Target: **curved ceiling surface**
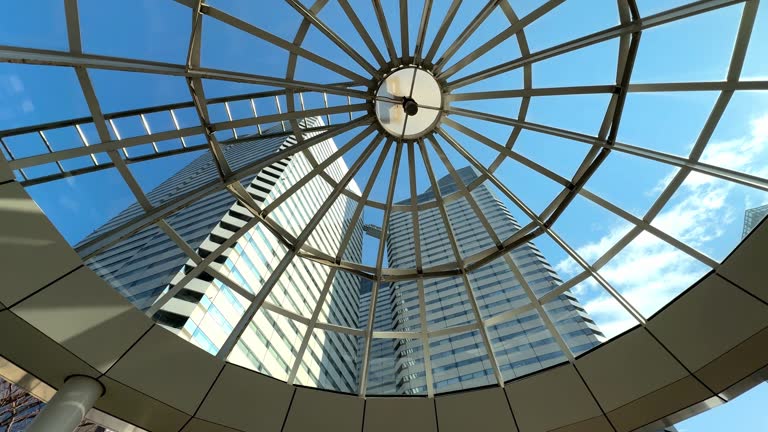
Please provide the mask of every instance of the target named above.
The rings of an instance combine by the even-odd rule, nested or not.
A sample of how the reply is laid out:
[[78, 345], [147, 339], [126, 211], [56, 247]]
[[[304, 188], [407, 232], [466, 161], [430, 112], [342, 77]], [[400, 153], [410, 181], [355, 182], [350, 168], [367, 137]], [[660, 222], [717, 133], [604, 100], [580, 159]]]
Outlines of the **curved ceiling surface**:
[[0, 114], [1, 149], [15, 176], [91, 269], [159, 324], [219, 358], [292, 383], [358, 394], [429, 395], [503, 382], [575, 358], [616, 335], [641, 324], [722, 261], [766, 212], [759, 207], [767, 203], [768, 109], [765, 50], [768, 46], [768, 8], [755, 1], [656, 2], [607, 0], [586, 10], [579, 2], [556, 0], [529, 2], [288, 0], [254, 4], [185, 0], [143, 3], [126, 10], [103, 1], [57, 2], [42, 12], [20, 5], [0, 19], [13, 32], [0, 41], [0, 89], [8, 102]]

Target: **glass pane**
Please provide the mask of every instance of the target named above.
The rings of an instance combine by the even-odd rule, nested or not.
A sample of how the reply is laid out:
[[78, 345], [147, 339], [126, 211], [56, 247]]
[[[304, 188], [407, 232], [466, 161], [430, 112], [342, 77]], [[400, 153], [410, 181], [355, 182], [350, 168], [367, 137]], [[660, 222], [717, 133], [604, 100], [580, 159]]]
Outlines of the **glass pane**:
[[348, 334], [315, 329], [312, 334], [296, 375], [296, 383], [309, 386], [349, 393], [357, 392], [359, 384], [358, 380], [360, 357], [360, 351], [363, 345], [363, 338]]
[[[426, 379], [424, 363], [424, 356], [421, 341], [417, 339], [373, 339], [372, 344], [372, 354], [375, 346], [376, 354], [369, 357], [369, 376], [366, 394], [373, 395], [426, 395]], [[394, 356], [390, 356], [390, 352], [394, 352]]]
[[505, 381], [521, 376], [529, 374], [549, 366], [565, 361], [566, 359], [555, 339], [546, 327], [536, 311], [526, 312], [509, 321], [489, 327], [488, 330], [495, 356], [503, 377]]
[[435, 393], [441, 393], [463, 389], [483, 386], [496, 383], [496, 379], [488, 356], [488, 352], [483, 342], [479, 331], [473, 331], [454, 335], [430, 338], [430, 357]]

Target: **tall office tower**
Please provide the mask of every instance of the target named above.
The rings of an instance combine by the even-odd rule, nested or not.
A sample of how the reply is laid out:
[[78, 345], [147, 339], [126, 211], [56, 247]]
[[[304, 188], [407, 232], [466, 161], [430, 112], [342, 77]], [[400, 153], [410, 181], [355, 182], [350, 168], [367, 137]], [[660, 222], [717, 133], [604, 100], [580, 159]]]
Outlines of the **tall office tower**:
[[[274, 306], [301, 316], [311, 316], [330, 271], [328, 267], [297, 257], [283, 273], [229, 357], [229, 361], [287, 380], [307, 327], [276, 312]], [[149, 309], [162, 293], [181, 281], [195, 265], [160, 229], [153, 226], [129, 237], [86, 263], [143, 311]], [[157, 322], [206, 350], [215, 354], [243, 313], [249, 302], [219, 280], [205, 272], [192, 279], [152, 316]], [[201, 257], [206, 257], [251, 219], [251, 214], [226, 191], [213, 194], [166, 219]], [[357, 383], [356, 361], [358, 348], [355, 342], [339, 334], [315, 329], [311, 335], [294, 382], [345, 391], [355, 391]], [[258, 224], [250, 229], [211, 266], [220, 273], [252, 293], [257, 293], [287, 250], [267, 229]], [[349, 227], [356, 203], [342, 194], [309, 237], [308, 245], [325, 252], [337, 250], [346, 230], [354, 230], [344, 257], [351, 260], [362, 260], [362, 223]], [[248, 192], [262, 208], [272, 202], [313, 169], [304, 154], [296, 154], [264, 169], [243, 181]], [[332, 190], [332, 186], [320, 178], [314, 178], [276, 207], [270, 216], [294, 236], [305, 226]], [[354, 328], [358, 326], [359, 279], [344, 272], [337, 272], [320, 314], [320, 321]], [[211, 154], [207, 152], [147, 194], [154, 205], [194, 190], [198, 186], [213, 180], [218, 176]], [[274, 136], [244, 139], [223, 146], [226, 159], [234, 170], [297, 142], [294, 137]], [[93, 233], [87, 240], [139, 214], [142, 210], [134, 204]], [[310, 147], [316, 161], [323, 161], [337, 150], [333, 141], [328, 140]], [[338, 159], [325, 170], [338, 182], [348, 171], [342, 159]], [[323, 126], [320, 118], [306, 119], [306, 127]], [[265, 132], [265, 136], [283, 130], [279, 126]], [[352, 181], [348, 187], [360, 194]]]
[[[487, 328], [496, 360], [506, 380], [567, 360], [558, 345], [536, 312], [532, 310], [518, 315], [512, 319]], [[435, 392], [441, 392], [474, 387], [495, 383], [495, 377], [480, 332], [476, 330], [429, 339], [430, 360]], [[419, 339], [388, 340], [389, 355], [393, 356], [395, 363], [378, 360], [370, 363], [370, 375], [383, 383], [390, 381], [396, 385], [369, 388], [383, 393], [424, 394], [426, 390], [423, 348]], [[483, 319], [529, 304], [529, 297], [502, 257], [469, 274], [469, 279]], [[424, 284], [427, 326], [430, 331], [473, 323], [475, 319], [462, 278], [456, 277], [425, 279]], [[377, 330], [416, 331], [420, 329], [418, 290], [416, 281], [393, 282], [388, 290], [380, 291], [376, 315]], [[598, 337], [603, 335], [573, 296], [567, 292], [545, 306], [559, 333], [576, 355], [598, 345]], [[493, 245], [492, 240], [465, 198], [446, 203], [447, 214], [461, 254], [466, 257]], [[438, 208], [431, 208], [418, 213], [420, 249], [424, 268], [450, 262], [455, 258]], [[528, 243], [511, 252], [511, 258], [538, 297], [563, 283], [534, 244]], [[411, 212], [392, 213], [387, 239], [389, 266], [414, 269], [416, 262]], [[472, 196], [499, 238], [506, 239], [520, 228], [515, 219], [487, 186], [481, 185], [472, 191]], [[445, 176], [438, 181], [439, 193], [446, 196], [458, 189], [451, 176]], [[469, 184], [479, 176], [471, 166], [456, 171], [464, 184]], [[431, 188], [416, 197], [420, 203], [434, 200], [434, 192]], [[375, 351], [372, 345], [370, 358], [383, 357], [380, 346]], [[387, 379], [383, 378], [387, 373], [396, 375]]]
[[744, 224], [742, 238], [744, 238], [765, 218], [768, 214], [768, 204], [762, 206], [746, 210], [745, 213]]

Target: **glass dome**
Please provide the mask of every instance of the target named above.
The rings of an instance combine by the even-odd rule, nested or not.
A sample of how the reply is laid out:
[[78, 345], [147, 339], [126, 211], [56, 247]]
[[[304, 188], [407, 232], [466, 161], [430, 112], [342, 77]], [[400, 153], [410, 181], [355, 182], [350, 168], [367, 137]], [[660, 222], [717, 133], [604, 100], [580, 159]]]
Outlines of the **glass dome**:
[[0, 145], [15, 175], [91, 269], [159, 324], [217, 357], [294, 384], [364, 395], [429, 395], [501, 383], [577, 357], [626, 330], [641, 325], [694, 282], [719, 265], [749, 229], [741, 215], [755, 227], [767, 202], [768, 112], [767, 47], [768, 7], [755, 1], [602, 1], [586, 10], [580, 2], [316, 1], [287, 0], [255, 5], [221, 1], [148, 2], [126, 10], [108, 2], [80, 0], [31, 11], [19, 1], [0, 20], [0, 26], [14, 30], [0, 42], [0, 91], [6, 101], [0, 112]]

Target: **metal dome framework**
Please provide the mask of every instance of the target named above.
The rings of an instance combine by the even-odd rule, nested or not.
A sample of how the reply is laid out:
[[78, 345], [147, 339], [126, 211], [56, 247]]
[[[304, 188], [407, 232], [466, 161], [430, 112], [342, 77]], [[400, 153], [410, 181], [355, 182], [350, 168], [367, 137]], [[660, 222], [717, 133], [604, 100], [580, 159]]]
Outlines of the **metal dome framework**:
[[[294, 39], [289, 41], [198, 0], [176, 0], [190, 9], [192, 25], [185, 65], [87, 54], [82, 50], [77, 0], [65, 1], [69, 52], [0, 46], [0, 62], [74, 67], [91, 117], [1, 131], [0, 139], [34, 132], [45, 144], [48, 152], [16, 159], [3, 142], [9, 165], [21, 178], [21, 185], [38, 184], [88, 172], [116, 167], [145, 213], [77, 248], [84, 260], [155, 223], [195, 262], [195, 267], [147, 311], [150, 317], [196, 276], [206, 271], [251, 303], [216, 356], [225, 361], [260, 307], [308, 326], [287, 381], [292, 384], [314, 328], [366, 338], [359, 395], [365, 395], [368, 360], [372, 338], [420, 339], [423, 347], [428, 396], [434, 396], [428, 338], [479, 330], [498, 384], [505, 385], [486, 328], [535, 309], [570, 363], [577, 359], [544, 310], [546, 303], [588, 279], [594, 280], [644, 328], [649, 320], [600, 274], [600, 269], [643, 232], [650, 233], [715, 271], [721, 263], [650, 224], [691, 173], [701, 173], [768, 192], [767, 179], [699, 161], [734, 92], [746, 90], [768, 90], [768, 81], [741, 81], [741, 71], [755, 20], [759, 0], [702, 0], [648, 16], [641, 16], [634, 0], [618, 0], [619, 25], [536, 52], [529, 51], [524, 28], [560, 5], [564, 0], [551, 0], [520, 18], [507, 0], [488, 2], [454, 41], [443, 41], [462, 2], [453, 0], [445, 17], [431, 17], [432, 0], [425, 0], [421, 17], [409, 17], [406, 0], [399, 1], [401, 51], [406, 56], [396, 54], [397, 29], [390, 29], [380, 0], [372, 0], [386, 47], [382, 53], [348, 0], [337, 0], [377, 63], [371, 64], [318, 16], [328, 0], [318, 0], [308, 7], [298, 0], [286, 0], [303, 19]], [[632, 73], [642, 31], [735, 4], [745, 5], [725, 81], [631, 84]], [[719, 92], [719, 96], [688, 157], [681, 157], [616, 141], [627, 93], [704, 90]], [[383, 211], [382, 239], [386, 237], [391, 212], [410, 212], [413, 217], [416, 264], [411, 270], [384, 267], [385, 241], [380, 242], [375, 267], [341, 259], [352, 235], [346, 234], [335, 257], [310, 246], [306, 243], [326, 212], [342, 194], [357, 202], [351, 226], [360, 220], [365, 205]], [[374, 281], [372, 296], [376, 300], [380, 282], [416, 280], [419, 285], [420, 332], [374, 331], [375, 301], [365, 331], [318, 321], [318, 317], [336, 271], [350, 272]], [[430, 133], [414, 141], [388, 134], [376, 122], [373, 105], [380, 101], [375, 92], [381, 80], [395, 69], [414, 65], [433, 74], [444, 90], [439, 120]], [[585, 185], [611, 152], [619, 152], [680, 168], [642, 219], [588, 190]], [[285, 77], [273, 77], [202, 67], [200, 58], [203, 18], [222, 22], [290, 52]], [[103, 113], [87, 71], [102, 69], [185, 77], [193, 102], [115, 113]], [[164, 219], [201, 198], [225, 188], [254, 215], [251, 221], [203, 259]], [[212, 153], [220, 178], [189, 194], [153, 206], [128, 168], [129, 164], [204, 149]], [[533, 87], [532, 64], [612, 39], [619, 39], [615, 82], [603, 85], [541, 88]], [[629, 223], [634, 227], [593, 264], [588, 262], [556, 232], [556, 221], [578, 194]], [[268, 229], [288, 250], [260, 290], [253, 294], [210, 265], [249, 229], [259, 224]], [[525, 121], [531, 96], [611, 94], [599, 133], [594, 136]], [[543, 297], [537, 297], [507, 252], [542, 235], [549, 237], [583, 268], [580, 273]], [[299, 256], [332, 268], [312, 316], [302, 316], [268, 302], [267, 297], [291, 261]], [[468, 274], [502, 256], [531, 301], [525, 306], [488, 318], [481, 315]], [[225, 159], [217, 132], [231, 130], [237, 143], [239, 128], [280, 122], [285, 136], [296, 133], [297, 144], [236, 170]], [[523, 129], [565, 138], [591, 147], [573, 178], [566, 178], [511, 150]], [[476, 320], [471, 324], [430, 331], [427, 326], [423, 279], [460, 276]], [[425, 203], [416, 203], [414, 154], [420, 153], [432, 189], [440, 191], [427, 148], [434, 150], [453, 178], [459, 179], [438, 139], [438, 136], [480, 172], [479, 178], [467, 186], [457, 180], [459, 190]], [[262, 209], [248, 193], [240, 180], [278, 161], [301, 152], [314, 167], [310, 173]], [[497, 177], [495, 171], [510, 158], [560, 185], [563, 189], [541, 214], [535, 212]], [[291, 195], [318, 175], [334, 190], [298, 236], [294, 235], [269, 215]], [[486, 181], [495, 186], [531, 220], [510, 238], [498, 238], [470, 193]], [[448, 203], [465, 198], [496, 245], [469, 257], [462, 257], [445, 208]], [[434, 267], [422, 267], [417, 211], [438, 208], [451, 245], [454, 261]], [[309, 28], [315, 28], [371, 75], [366, 78], [303, 47]], [[449, 67], [451, 59], [497, 7], [508, 19], [510, 27]], [[515, 35], [522, 56], [455, 80], [454, 75], [506, 40]], [[280, 90], [220, 98], [206, 98], [203, 78], [276, 87]], [[518, 69], [523, 71], [523, 89], [457, 93], [465, 86]], [[522, 101], [516, 118], [452, 106], [451, 102], [518, 98]], [[348, 83], [324, 84], [295, 80], [299, 57], [351, 79]], [[500, 144], [455, 120], [460, 116], [513, 127], [507, 143]], [[64, 127], [76, 128], [83, 145], [65, 150], [53, 150], [46, 137], [46, 131]], [[318, 162], [309, 150], [313, 145], [363, 127], [327, 161]], [[478, 161], [444, 126], [460, 131], [498, 154], [489, 166]], [[324, 170], [349, 149], [370, 142], [340, 182]], [[394, 204], [394, 192], [403, 153], [408, 153], [411, 204]], [[382, 151], [360, 196], [346, 187], [378, 146]], [[132, 147], [178, 138], [183, 148], [139, 157], [129, 157]], [[123, 139], [113, 120], [126, 117], [140, 117], [147, 134]], [[299, 125], [304, 118], [349, 113], [349, 122], [312, 128]], [[176, 130], [152, 133], [147, 114], [168, 112]], [[192, 107], [196, 110], [200, 125], [181, 128], [174, 110]], [[388, 191], [384, 201], [369, 196], [376, 177], [390, 175]], [[28, 177], [23, 170], [54, 162], [61, 172], [46, 177]], [[251, 118], [233, 118], [228, 104], [248, 100], [254, 112]], [[92, 158], [93, 166], [68, 171], [59, 162], [82, 155]], [[276, 113], [258, 115], [253, 100], [274, 97]], [[322, 93], [325, 107], [305, 109], [303, 93]], [[209, 106], [223, 103], [230, 120], [212, 122]], [[417, 18], [419, 23], [415, 47], [410, 49], [409, 19]], [[99, 142], [89, 142], [81, 127], [92, 124], [98, 133]], [[187, 145], [184, 138], [201, 134], [206, 138], [204, 145]], [[428, 47], [425, 38], [429, 25], [438, 25], [436, 36]], [[384, 159], [393, 152], [392, 173], [381, 172]], [[343, 96], [348, 103], [329, 106], [327, 95]], [[98, 162], [96, 153], [107, 153], [110, 163]], [[449, 44], [437, 59], [442, 42]], [[280, 97], [286, 98], [285, 111], [280, 104]]]

